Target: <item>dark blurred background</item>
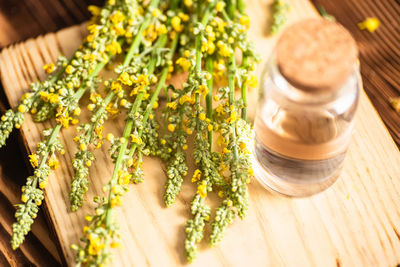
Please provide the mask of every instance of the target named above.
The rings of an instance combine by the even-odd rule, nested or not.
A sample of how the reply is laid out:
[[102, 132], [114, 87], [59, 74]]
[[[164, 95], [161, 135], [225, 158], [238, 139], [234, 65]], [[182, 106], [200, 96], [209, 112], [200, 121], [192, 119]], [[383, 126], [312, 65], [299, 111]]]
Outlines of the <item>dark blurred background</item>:
[[[390, 97], [400, 97], [400, 0], [313, 0], [314, 5], [318, 7], [322, 6], [350, 31], [357, 41], [360, 51], [361, 72], [363, 77], [364, 88], [389, 130], [396, 143], [400, 147], [400, 115], [391, 108], [389, 102]], [[52, 236], [44, 238], [30, 234], [21, 250], [12, 251], [9, 244], [12, 223], [13, 205], [19, 201], [19, 189], [30, 170], [28, 168], [23, 168], [26, 157], [18, 132], [14, 131], [7, 143], [7, 149], [0, 149], [0, 266], [56, 266], [61, 265], [57, 250], [57, 242]], [[0, 49], [16, 42], [45, 33], [50, 32], [85, 21], [89, 18], [88, 5], [102, 5], [105, 1], [95, 0], [0, 0]], [[375, 33], [358, 30], [357, 24], [368, 17], [377, 17], [382, 24]], [[51, 233], [42, 213], [35, 225], [44, 233]], [[9, 107], [0, 84], [0, 114]]]

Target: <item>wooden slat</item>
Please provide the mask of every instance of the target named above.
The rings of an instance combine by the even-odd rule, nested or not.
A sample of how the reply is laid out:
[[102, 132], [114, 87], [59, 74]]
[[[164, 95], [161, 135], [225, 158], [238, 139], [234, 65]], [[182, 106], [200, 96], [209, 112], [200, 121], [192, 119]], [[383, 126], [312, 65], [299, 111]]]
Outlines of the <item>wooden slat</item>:
[[[400, 212], [397, 206], [400, 200], [400, 153], [367, 97], [363, 92], [354, 134], [341, 178], [328, 190], [313, 197], [301, 199], [289, 199], [267, 193], [255, 180], [249, 185], [251, 202], [248, 216], [244, 221], [237, 220], [228, 230], [224, 239], [218, 247], [211, 249], [203, 242], [200, 246], [200, 255], [192, 266], [387, 266], [394, 266], [400, 262]], [[115, 251], [114, 266], [176, 266], [185, 264], [183, 243], [185, 221], [189, 216], [189, 205], [195, 189], [188, 179], [184, 182], [183, 189], [176, 204], [167, 210], [162, 203], [165, 179], [164, 166], [158, 159], [145, 158], [145, 183], [131, 187], [131, 191], [124, 197], [124, 205], [117, 213], [122, 232], [124, 249]], [[112, 172], [112, 167], [107, 155], [107, 145], [95, 153], [97, 159], [91, 170], [91, 184], [84, 207], [76, 213], [72, 213], [69, 208], [68, 193], [73, 173], [70, 162], [76, 150], [73, 140], [74, 128], [61, 132], [61, 139], [67, 148], [67, 153], [61, 157], [61, 167], [50, 176], [45, 202], [48, 214], [51, 218], [67, 262], [72, 264], [74, 256], [69, 247], [73, 243], [77, 243], [85, 223], [82, 217], [93, 208], [94, 204], [90, 201], [94, 195], [102, 195], [101, 186], [107, 182]], [[37, 61], [44, 61], [35, 54], [55, 56], [56, 45], [67, 55], [73, 52], [82, 37], [81, 28], [75, 27], [55, 35], [55, 42], [42, 45], [46, 38], [6, 49], [0, 54], [0, 73], [7, 96], [12, 106], [16, 105], [19, 97], [27, 90], [27, 85], [36, 74], [43, 80], [43, 71]], [[263, 58], [267, 58], [276, 39], [265, 35], [269, 19], [269, 6], [272, 1], [250, 0], [248, 4], [248, 11], [252, 20], [250, 34]], [[29, 116], [21, 131], [29, 151], [41, 139], [40, 131], [51, 124], [34, 124]], [[315, 11], [307, 0], [290, 0], [292, 7], [288, 24], [304, 18], [317, 16]], [[105, 129], [112, 129], [115, 135], [120, 135], [124, 125], [124, 120], [110, 122]], [[256, 103], [256, 92], [252, 91], [250, 98], [251, 103]], [[33, 60], [25, 66], [19, 65], [27, 60]], [[250, 115], [254, 115], [254, 109], [249, 111]], [[32, 49], [27, 49], [28, 43]]]
[[[400, 96], [400, 8], [400, 1], [384, 0], [376, 1], [370, 0], [362, 1], [354, 0], [340, 1], [340, 5], [338, 1], [322, 0], [314, 0], [315, 3], [324, 6], [328, 12], [335, 16], [337, 20], [349, 29], [355, 38], [360, 47], [361, 74], [363, 75], [364, 79], [365, 90], [383, 119], [396, 143], [400, 146], [400, 114], [391, 108], [388, 100], [392, 97], [396, 97]], [[357, 24], [368, 17], [377, 17], [381, 22], [381, 26], [373, 33], [358, 30]]]

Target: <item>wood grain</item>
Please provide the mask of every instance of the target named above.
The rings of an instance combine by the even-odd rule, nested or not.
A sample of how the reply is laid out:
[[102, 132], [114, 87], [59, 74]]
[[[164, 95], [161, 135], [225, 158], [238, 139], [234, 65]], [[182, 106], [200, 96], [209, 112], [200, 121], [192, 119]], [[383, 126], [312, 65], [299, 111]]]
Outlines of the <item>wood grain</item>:
[[[248, 218], [236, 221], [218, 247], [211, 249], [203, 241], [200, 254], [193, 266], [391, 266], [400, 263], [400, 212], [396, 205], [400, 200], [400, 153], [366, 95], [362, 94], [354, 135], [341, 178], [328, 190], [311, 198], [291, 199], [269, 194], [254, 180], [250, 185], [251, 203]], [[185, 181], [178, 201], [173, 207], [166, 209], [161, 201], [165, 180], [164, 167], [159, 160], [147, 158], [145, 162], [145, 183], [131, 187], [131, 191], [125, 196], [123, 206], [118, 213], [123, 239], [123, 249], [115, 252], [114, 266], [176, 266], [185, 264], [183, 250], [184, 224], [189, 215], [189, 203], [195, 190], [189, 181]], [[91, 170], [91, 185], [85, 206], [75, 214], [70, 211], [68, 201], [68, 192], [73, 173], [70, 162], [76, 149], [72, 139], [75, 129], [69, 129], [61, 133], [61, 139], [68, 151], [61, 159], [61, 168], [52, 174], [46, 193], [45, 207], [52, 221], [67, 263], [72, 263], [74, 255], [69, 248], [70, 244], [78, 242], [84, 224], [83, 215], [93, 208], [92, 196], [102, 194], [101, 186], [110, 178], [112, 169], [107, 153], [107, 146], [95, 153], [97, 160]], [[74, 27], [4, 49], [0, 55], [0, 74], [9, 103], [15, 107], [19, 98], [28, 88], [28, 84], [37, 77], [44, 79], [42, 65], [53, 60], [61, 52], [69, 56], [78, 45], [84, 34], [82, 27]], [[253, 21], [250, 34], [263, 58], [267, 58], [276, 39], [266, 36], [270, 1], [252, 0], [248, 4], [248, 11]], [[51, 123], [34, 124], [29, 116], [21, 131], [28, 149], [32, 149], [40, 138], [43, 127], [50, 127]], [[315, 10], [307, 0], [291, 0], [290, 24], [300, 19], [316, 16]], [[106, 129], [113, 128], [114, 134], [122, 134], [123, 120], [111, 122]], [[256, 92], [253, 90], [250, 100], [256, 104]], [[250, 115], [254, 115], [254, 110], [249, 110]]]
[[[362, 1], [354, 0], [340, 1], [322, 0], [315, 0], [314, 2], [325, 7], [327, 11], [336, 17], [338, 21], [348, 28], [358, 43], [360, 51], [361, 73], [364, 79], [364, 87], [375, 107], [379, 112], [396, 143], [400, 146], [400, 113], [396, 112], [391, 108], [388, 99], [400, 96], [400, 7], [400, 1], [386, 0], [374, 1], [370, 0]], [[381, 26], [373, 33], [358, 30], [357, 24], [368, 17], [377, 17], [381, 22]]]

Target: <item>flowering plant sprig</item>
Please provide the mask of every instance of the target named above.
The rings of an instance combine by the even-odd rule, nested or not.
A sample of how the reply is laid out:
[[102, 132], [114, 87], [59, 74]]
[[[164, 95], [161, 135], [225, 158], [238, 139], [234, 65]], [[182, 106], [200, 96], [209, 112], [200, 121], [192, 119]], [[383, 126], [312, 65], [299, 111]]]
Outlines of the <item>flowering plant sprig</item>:
[[280, 31], [287, 20], [287, 14], [290, 8], [289, 4], [284, 0], [275, 0], [272, 4], [272, 23], [270, 29], [270, 33], [273, 35], [277, 34]]
[[[78, 103], [87, 89], [96, 86], [96, 76], [109, 60], [112, 54], [120, 53], [122, 51], [114, 51], [115, 46], [120, 48], [120, 43], [116, 41], [123, 29], [123, 21], [126, 16], [131, 16], [130, 12], [125, 14], [122, 11], [132, 12], [129, 4], [132, 0], [122, 0], [118, 2], [111, 2], [102, 9], [96, 9], [95, 13], [100, 12], [99, 23], [90, 25], [90, 34], [86, 39], [88, 43], [92, 43], [91, 47], [95, 49], [99, 48], [102, 56], [98, 57], [93, 54], [93, 50], [86, 46], [83, 50], [78, 50], [75, 54], [71, 64], [65, 67], [65, 83], [58, 81], [56, 85], [62, 86], [55, 93], [54, 88], [50, 88], [49, 93], [43, 90], [39, 94], [41, 100], [45, 102], [41, 110], [47, 110], [50, 112], [49, 106], [56, 105], [57, 109], [56, 120], [57, 124], [50, 132], [44, 131], [45, 140], [39, 143], [37, 152], [41, 154], [40, 163], [36, 164], [38, 168], [34, 172], [39, 174], [29, 178], [28, 177], [26, 186], [30, 188], [32, 192], [34, 188], [37, 195], [42, 194], [46, 184], [50, 172], [50, 168], [46, 167], [46, 163], [51, 161], [54, 155], [45, 152], [51, 151], [53, 147], [57, 147], [57, 136], [62, 127], [68, 128], [70, 121], [77, 124], [77, 118], [72, 118], [80, 115], [76, 112], [79, 110]], [[19, 205], [16, 213], [17, 221], [13, 225], [12, 245], [15, 250], [23, 241], [25, 236], [28, 232], [36, 214], [28, 211], [33, 210], [37, 211], [33, 206], [39, 207], [38, 201], [32, 202], [33, 197], [25, 200], [24, 193], [21, 200], [25, 203]], [[37, 153], [32, 155], [32, 159], [38, 160], [36, 157]], [[81, 76], [77, 72], [83, 72], [88, 74]], [[81, 150], [86, 150], [86, 147], [82, 143]], [[81, 77], [86, 78], [82, 82]], [[39, 114], [51, 114], [45, 112]], [[39, 183], [42, 181], [46, 181], [46, 183]], [[45, 144], [44, 148], [41, 147]]]
[[[75, 245], [72, 248], [78, 250], [77, 259], [78, 265], [82, 264], [86, 265], [101, 264], [106, 262], [111, 245], [116, 243], [118, 238], [114, 230], [118, 228], [113, 215], [113, 209], [122, 204], [122, 197], [128, 190], [127, 185], [131, 182], [139, 182], [142, 180], [140, 168], [142, 153], [147, 154], [142, 138], [145, 126], [150, 116], [158, 98], [158, 95], [165, 83], [169, 67], [167, 62], [171, 60], [176, 48], [178, 39], [176, 35], [170, 42], [170, 47], [164, 59], [158, 60], [168, 40], [167, 34], [163, 33], [152, 47], [152, 56], [146, 59], [142, 58], [148, 63], [138, 65], [136, 70], [132, 75], [131, 93], [134, 99], [127, 114], [125, 129], [121, 138], [116, 138], [110, 137], [112, 144], [110, 151], [111, 156], [115, 164], [112, 177], [104, 189], [108, 193], [108, 197], [103, 199], [96, 210], [96, 215], [88, 217], [91, 220], [95, 218], [96, 223], [92, 223], [84, 229], [83, 245], [79, 246]], [[150, 99], [150, 87], [151, 83], [158, 83]], [[149, 7], [155, 7], [159, 4], [159, 0], [152, 0]], [[173, 9], [176, 3], [172, 2], [170, 9]], [[157, 71], [161, 66], [161, 72]], [[158, 73], [153, 76], [154, 72]]]

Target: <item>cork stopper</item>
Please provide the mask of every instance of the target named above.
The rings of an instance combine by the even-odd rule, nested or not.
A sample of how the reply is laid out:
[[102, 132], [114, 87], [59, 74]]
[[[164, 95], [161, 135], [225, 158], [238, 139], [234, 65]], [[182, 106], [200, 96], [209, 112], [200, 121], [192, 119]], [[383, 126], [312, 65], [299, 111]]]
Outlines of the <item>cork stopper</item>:
[[277, 48], [277, 61], [278, 67], [282, 75], [294, 86], [302, 90], [309, 91], [324, 91], [328, 90], [332, 91], [340, 88], [348, 78], [353, 71], [357, 61], [358, 53], [356, 42], [347, 30], [340, 24], [321, 19], [308, 19], [294, 25], [285, 30], [278, 41]]

